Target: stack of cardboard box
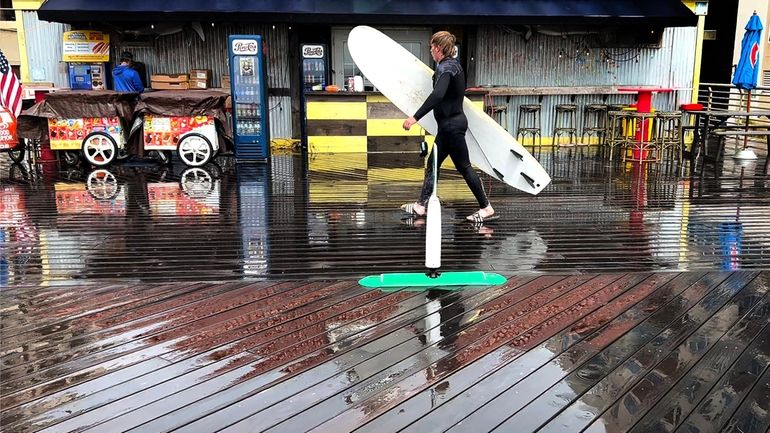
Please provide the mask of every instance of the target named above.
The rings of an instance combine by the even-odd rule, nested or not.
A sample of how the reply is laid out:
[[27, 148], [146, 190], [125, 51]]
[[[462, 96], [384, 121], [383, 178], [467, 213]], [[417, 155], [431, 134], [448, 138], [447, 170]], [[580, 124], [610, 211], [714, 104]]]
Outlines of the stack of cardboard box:
[[199, 69], [194, 69], [190, 71], [190, 89], [198, 89], [200, 90], [209, 89], [211, 85], [211, 73], [209, 70]]
[[186, 74], [153, 74], [151, 77], [151, 88], [155, 90], [186, 90], [190, 88], [189, 81], [189, 76]]
[[[211, 88], [211, 71], [203, 69], [192, 69], [189, 74], [153, 74], [151, 77], [151, 87], [155, 90], [183, 90], [194, 89], [203, 90]], [[228, 76], [227, 89], [230, 86]]]

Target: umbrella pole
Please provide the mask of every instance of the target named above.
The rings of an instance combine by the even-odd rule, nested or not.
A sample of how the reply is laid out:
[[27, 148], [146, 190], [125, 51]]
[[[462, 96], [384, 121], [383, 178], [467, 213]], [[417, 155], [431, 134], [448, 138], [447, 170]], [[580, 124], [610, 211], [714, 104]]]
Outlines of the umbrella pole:
[[[747, 94], [746, 109], [747, 113], [750, 112], [751, 106], [751, 89], [747, 90]], [[747, 148], [748, 135], [744, 135], [743, 151]], [[749, 118], [747, 115], [745, 125], [745, 131], [748, 132], [749, 128]]]
[[[743, 146], [741, 150], [737, 150], [733, 158], [736, 159], [752, 160], [757, 159], [756, 155], [751, 149], [747, 149], [748, 135], [745, 133]], [[746, 112], [750, 112], [751, 106], [751, 89], [747, 89]], [[745, 126], [744, 132], [749, 132], [749, 121], [750, 117], [746, 115]]]

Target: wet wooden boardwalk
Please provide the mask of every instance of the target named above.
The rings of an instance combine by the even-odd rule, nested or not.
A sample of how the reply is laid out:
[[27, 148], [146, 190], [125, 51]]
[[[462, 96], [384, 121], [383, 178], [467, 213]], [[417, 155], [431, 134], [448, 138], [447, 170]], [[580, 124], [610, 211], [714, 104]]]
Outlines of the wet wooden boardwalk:
[[362, 289], [355, 281], [283, 281], [153, 284], [90, 284], [55, 286], [18, 286], [2, 290], [2, 431], [185, 432], [349, 432], [583, 432], [765, 432], [770, 425], [770, 272], [740, 272], [624, 273], [572, 275], [515, 275], [504, 286], [453, 291], [375, 291]]
[[770, 423], [770, 182], [765, 163], [744, 167], [727, 162], [701, 178], [667, 165], [635, 166], [585, 159], [542, 160], [555, 180], [539, 197], [524, 196], [483, 178], [502, 221], [477, 227], [461, 219], [474, 210], [472, 198], [459, 178], [448, 170], [438, 190], [443, 202], [443, 260], [445, 270], [495, 270], [510, 278], [505, 286], [448, 291], [366, 290], [355, 282], [365, 274], [422, 269], [425, 228], [419, 221], [402, 221], [397, 205], [413, 199], [421, 180], [420, 160], [407, 153], [358, 155], [275, 156], [270, 166], [209, 166], [192, 171], [140, 161], [95, 171], [86, 167], [38, 172], [0, 163], [0, 424], [2, 432], [305, 432], [700, 432], [767, 433]]

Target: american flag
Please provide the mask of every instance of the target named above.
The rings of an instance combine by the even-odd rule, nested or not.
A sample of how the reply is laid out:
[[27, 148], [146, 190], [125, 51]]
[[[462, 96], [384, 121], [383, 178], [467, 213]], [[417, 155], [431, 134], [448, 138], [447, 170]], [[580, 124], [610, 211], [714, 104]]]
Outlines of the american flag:
[[17, 118], [21, 111], [22, 99], [22, 86], [13, 72], [7, 59], [0, 49], [0, 104], [10, 110]]

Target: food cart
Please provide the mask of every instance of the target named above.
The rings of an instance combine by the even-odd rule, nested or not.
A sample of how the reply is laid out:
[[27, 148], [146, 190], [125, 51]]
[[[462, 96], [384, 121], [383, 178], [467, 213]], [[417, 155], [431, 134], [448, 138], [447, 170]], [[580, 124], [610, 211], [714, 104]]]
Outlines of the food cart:
[[107, 166], [117, 158], [120, 151], [125, 147], [127, 139], [126, 126], [133, 115], [137, 94], [108, 91], [64, 91], [48, 94], [45, 99], [26, 110], [19, 117], [18, 133], [20, 137], [35, 140], [48, 140], [51, 150], [57, 151], [64, 163], [75, 164], [83, 156], [90, 164], [100, 167]]
[[17, 121], [11, 112], [4, 107], [0, 107], [0, 151], [8, 153], [12, 161], [16, 163], [22, 162], [24, 158], [25, 150], [24, 144], [17, 138]]
[[207, 164], [232, 137], [231, 127], [226, 117], [225, 106], [229, 94], [218, 91], [182, 91], [171, 90], [150, 92], [141, 95], [135, 111], [135, 118], [131, 133], [132, 137], [141, 128], [142, 134], [143, 151], [157, 151], [162, 162], [170, 162], [172, 153], [176, 152], [180, 160], [186, 165], [192, 167], [199, 167]]

